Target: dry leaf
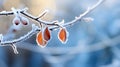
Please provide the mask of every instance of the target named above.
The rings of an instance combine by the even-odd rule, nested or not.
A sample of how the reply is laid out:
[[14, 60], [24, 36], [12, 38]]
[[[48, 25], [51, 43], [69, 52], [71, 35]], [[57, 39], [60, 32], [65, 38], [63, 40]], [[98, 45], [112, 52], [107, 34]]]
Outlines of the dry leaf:
[[67, 30], [65, 28], [61, 28], [58, 34], [58, 36], [59, 40], [63, 43], [66, 43], [67, 42], [68, 34]]
[[51, 34], [49, 29], [48, 28], [47, 26], [44, 30], [43, 34], [44, 40], [49, 41], [51, 37]]
[[42, 32], [39, 32], [37, 35], [36, 40], [37, 44], [41, 47], [44, 48], [46, 46], [47, 42], [47, 40], [46, 42], [43, 38]]

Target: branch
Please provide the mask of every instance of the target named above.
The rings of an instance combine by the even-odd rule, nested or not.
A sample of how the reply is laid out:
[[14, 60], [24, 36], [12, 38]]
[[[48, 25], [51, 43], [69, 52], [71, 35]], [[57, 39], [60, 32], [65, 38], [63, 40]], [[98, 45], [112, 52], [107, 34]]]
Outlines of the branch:
[[[99, 0], [97, 3], [90, 8], [90, 7], [82, 14], [79, 15], [81, 16], [75, 17], [75, 19], [69, 22], [67, 22], [62, 26], [68, 27], [66, 26], [71, 26], [72, 25], [78, 21], [82, 20], [83, 16], [84, 17], [96, 8], [105, 0]], [[50, 28], [53, 29], [60, 28], [58, 27], [52, 27], [54, 28]]]
[[[40, 18], [44, 16], [48, 11], [44, 11], [39, 17], [36, 17], [32, 15], [25, 11], [27, 11], [27, 8], [25, 8], [21, 10], [17, 10], [21, 12], [20, 13], [31, 19], [36, 21], [40, 23], [42, 23], [46, 25], [52, 25], [57, 26], [58, 29], [59, 26], [54, 23], [54, 21], [50, 22], [39, 19]], [[80, 14], [80, 16], [75, 18], [75, 19], [71, 21], [64, 24], [63, 26], [67, 26], [71, 25], [80, 20], [85, 16], [92, 11], [104, 1], [105, 0], [99, 0], [97, 3], [90, 8], [90, 7], [82, 14]], [[2, 11], [1, 13], [0, 11], [0, 15], [12, 15], [15, 14], [11, 11], [5, 12], [7, 11]], [[57, 27], [55, 27], [52, 29], [56, 28]]]
[[[47, 12], [48, 11], [43, 12], [40, 16], [36, 17], [32, 15], [25, 11], [29, 10], [27, 8], [21, 9], [23, 10], [18, 9], [16, 10], [18, 14], [19, 13], [20, 13], [29, 18], [33, 20], [37, 21], [37, 23], [46, 25], [50, 25], [51, 26], [50, 29], [51, 30], [57, 29], [62, 27], [66, 27], [72, 25], [78, 21], [79, 21], [89, 13], [92, 11], [103, 2], [103, 0], [99, 0], [97, 3], [90, 8], [88, 8], [83, 14], [79, 14], [81, 15], [77, 17], [73, 20], [69, 22], [65, 23], [63, 22], [59, 23], [58, 21], [56, 22], [54, 21], [50, 22], [42, 20], [41, 19]], [[0, 42], [1, 46], [11, 46], [14, 48], [12, 49], [16, 49], [13, 51], [17, 53], [16, 47], [17, 46], [13, 45], [19, 42], [21, 42], [29, 38], [33, 35], [39, 31], [41, 31], [41, 27], [35, 26], [33, 23], [32, 28], [32, 30], [25, 35], [17, 39], [16, 39], [9, 41], [2, 41]], [[15, 13], [12, 11], [2, 11], [1, 13], [0, 11], [0, 15], [7, 15], [5, 16], [9, 15], [13, 15]]]
[[[4, 15], [8, 16], [9, 15], [13, 15], [14, 14], [13, 11], [2, 11], [1, 13], [0, 11], [0, 15]], [[23, 12], [29, 9], [27, 8], [25, 8], [18, 11]]]
[[32, 30], [25, 35], [17, 39], [16, 39], [9, 41], [3, 41], [2, 43], [2, 40], [0, 44], [2, 44], [0, 46], [9, 46], [9, 44], [13, 44], [24, 41], [29, 38], [35, 34], [39, 31], [40, 31], [40, 27], [39, 29], [37, 25], [36, 27], [33, 23], [32, 28]]
[[45, 10], [44, 12], [39, 15], [36, 19], [42, 18], [44, 16], [48, 13], [48, 10]]
[[[39, 29], [37, 25], [36, 27], [33, 23], [32, 28], [32, 30], [25, 35], [17, 39], [16, 39], [9, 41], [3, 41], [3, 38], [0, 39], [1, 40], [0, 45], [1, 46], [11, 46], [13, 49], [15, 54], [18, 54], [17, 48], [15, 44], [21, 42], [22, 42], [29, 38], [35, 34], [39, 31], [40, 31], [40, 27]], [[2, 34], [0, 37], [3, 37]]]

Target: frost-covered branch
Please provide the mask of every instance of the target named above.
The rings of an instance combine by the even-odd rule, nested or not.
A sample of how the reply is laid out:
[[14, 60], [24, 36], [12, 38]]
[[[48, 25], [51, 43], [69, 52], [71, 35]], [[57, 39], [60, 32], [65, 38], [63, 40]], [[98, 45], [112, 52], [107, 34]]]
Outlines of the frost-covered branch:
[[[42, 23], [46, 25], [52, 25], [60, 27], [55, 23], [54, 22], [53, 20], [52, 22], [41, 20], [40, 18], [44, 16], [48, 11], [46, 9], [40, 16], [36, 17], [32, 15], [25, 11], [29, 10], [27, 9], [29, 8], [25, 8], [21, 10], [18, 9], [19, 12], [27, 17], [36, 21], [40, 23]], [[96, 4], [91, 7], [90, 7], [82, 14], [79, 15], [81, 16], [75, 17], [75, 19], [69, 22], [67, 22], [64, 24], [62, 25], [64, 26], [68, 26], [73, 24], [78, 21], [79, 21], [89, 13], [92, 11], [104, 1], [105, 0], [99, 0]], [[0, 15], [13, 15], [14, 14], [13, 11], [7, 11], [9, 12], [3, 11], [1, 13], [0, 11]], [[55, 26], [55, 28], [56, 28], [56, 27]]]
[[0, 46], [9, 46], [9, 44], [13, 44], [24, 41], [29, 38], [33, 35], [37, 33], [39, 30], [40, 32], [40, 27], [39, 29], [37, 25], [36, 27], [33, 23], [32, 28], [32, 30], [25, 35], [17, 39], [9, 41], [3, 41], [2, 43], [2, 40], [0, 44], [2, 44]]
[[[1, 13], [0, 11], [0, 15], [4, 15], [8, 16], [9, 15], [13, 15], [14, 14], [13, 11], [2, 11]], [[20, 10], [19, 11], [19, 12], [23, 12], [29, 9], [25, 8]]]
[[0, 46], [11, 46], [13, 49], [15, 54], [18, 54], [17, 48], [15, 44], [19, 42], [25, 41], [25, 40], [29, 38], [35, 34], [39, 31], [40, 31], [40, 27], [39, 29], [37, 25], [36, 27], [33, 23], [32, 28], [32, 30], [25, 35], [17, 39], [16, 39], [9, 41], [4, 41], [2, 40], [3, 38], [2, 34], [0, 37], [2, 37], [0, 40], [1, 40], [0, 44], [2, 44]]
[[[84, 17], [92, 11], [104, 1], [105, 0], [99, 0], [96, 4], [91, 7], [90, 7], [83, 13], [79, 15], [81, 16], [75, 17], [76, 18], [69, 22], [67, 22], [62, 26], [68, 27], [66, 26], [71, 26], [72, 25], [78, 21], [81, 21], [83, 18], [84, 21], [87, 21], [88, 19], [86, 20], [85, 19]], [[60, 27], [53, 27], [50, 29], [55, 29]], [[90, 20], [94, 20], [92, 19], [90, 19]]]
[[[99, 0], [96, 4], [91, 7], [89, 7], [83, 14], [79, 14], [81, 15], [72, 20], [72, 21], [64, 23], [64, 21], [61, 22], [57, 21], [52, 21], [52, 22], [41, 20], [42, 17], [46, 15], [45, 14], [49, 11], [45, 11], [37, 17], [36, 17], [32, 15], [27, 12], [28, 9], [27, 8], [23, 9], [19, 10], [21, 9], [16, 9], [12, 8], [12, 11], [4, 11], [0, 12], [0, 15], [7, 15], [5, 16], [10, 15], [15, 15], [15, 17], [13, 21], [13, 23], [15, 26], [19, 26], [19, 24], [28, 25], [29, 21], [26, 19], [29, 18], [38, 22], [36, 23], [39, 23], [39, 26], [35, 26], [33, 23], [32, 28], [32, 30], [25, 35], [20, 37], [20, 38], [8, 41], [2, 40], [2, 38], [4, 38], [1, 34], [0, 38], [0, 42], [1, 46], [12, 46], [13, 49], [15, 53], [19, 53], [17, 51], [17, 49], [15, 45], [16, 43], [21, 42], [29, 38], [36, 33], [39, 32], [37, 35], [36, 42], [37, 40], [38, 45], [42, 46], [46, 46], [47, 42], [50, 40], [51, 36], [51, 35], [50, 31], [56, 29], [60, 29], [58, 36], [59, 40], [63, 43], [66, 43], [68, 35], [68, 33], [65, 27], [72, 25], [78, 21], [82, 20], [82, 19], [86, 20], [85, 19], [84, 17], [98, 6], [105, 0]], [[21, 14], [27, 17], [27, 18], [24, 17], [20, 15]]]

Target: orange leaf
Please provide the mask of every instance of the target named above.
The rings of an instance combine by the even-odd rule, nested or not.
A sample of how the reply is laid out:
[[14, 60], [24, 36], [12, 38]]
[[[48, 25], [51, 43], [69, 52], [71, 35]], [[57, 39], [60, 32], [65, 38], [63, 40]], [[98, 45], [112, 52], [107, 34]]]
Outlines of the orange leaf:
[[44, 40], [49, 41], [51, 37], [51, 34], [49, 29], [47, 28], [49, 27], [46, 27], [43, 34]]
[[63, 43], [66, 43], [67, 41], [68, 33], [66, 29], [65, 28], [61, 28], [58, 34], [58, 36], [59, 40]]
[[41, 47], [44, 48], [46, 46], [47, 42], [47, 40], [46, 42], [43, 38], [42, 32], [39, 32], [37, 35], [36, 40], [37, 44]]

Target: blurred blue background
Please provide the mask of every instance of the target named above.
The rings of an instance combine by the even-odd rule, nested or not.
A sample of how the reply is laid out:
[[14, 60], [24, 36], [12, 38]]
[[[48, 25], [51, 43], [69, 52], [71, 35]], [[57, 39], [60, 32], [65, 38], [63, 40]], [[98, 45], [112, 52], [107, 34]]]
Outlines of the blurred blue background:
[[[0, 47], [0, 67], [120, 67], [120, 53], [119, 55], [120, 49], [120, 6], [120, 1], [118, 0], [105, 0], [103, 3], [94, 10], [87, 15], [86, 17], [91, 17], [95, 20], [94, 21], [88, 22], [83, 21], [79, 21], [73, 25], [69, 27], [67, 27], [69, 34], [68, 42], [66, 44], [62, 44], [58, 39], [57, 36], [58, 30], [54, 31], [52, 31], [52, 38], [48, 44], [46, 48], [41, 48], [36, 44], [35, 39], [36, 35], [33, 36], [29, 39], [23, 42], [16, 44], [18, 48], [19, 54], [17, 55], [14, 54], [11, 47]], [[28, 7], [31, 14], [36, 16], [37, 15], [46, 9], [50, 11], [47, 16], [42, 19], [45, 20], [49, 21], [56, 20], [62, 21], [64, 19], [66, 23], [72, 20], [77, 16], [85, 11], [86, 11], [87, 8], [92, 6], [93, 5], [99, 1], [97, 0], [48, 0], [48, 2], [43, 0], [0, 0], [0, 11], [9, 10], [13, 7], [18, 8]], [[8, 40], [18, 38], [26, 33], [31, 30], [31, 26], [30, 26], [23, 28], [16, 33], [11, 32], [12, 27], [12, 22], [13, 16], [0, 16], [0, 33], [4, 34], [4, 35], [7, 41]], [[31, 20], [30, 19], [31, 24], [36, 22]]]

